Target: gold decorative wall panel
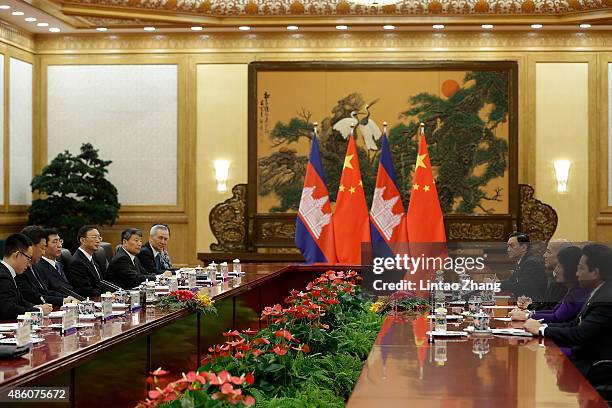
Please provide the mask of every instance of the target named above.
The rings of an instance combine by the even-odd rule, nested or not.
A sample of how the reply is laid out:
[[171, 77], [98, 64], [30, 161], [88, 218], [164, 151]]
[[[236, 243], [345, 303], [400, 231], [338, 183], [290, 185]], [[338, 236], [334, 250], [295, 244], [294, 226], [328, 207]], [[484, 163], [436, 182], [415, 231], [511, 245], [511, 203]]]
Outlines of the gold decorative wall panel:
[[[280, 59], [301, 59], [306, 52], [332, 52], [339, 57], [355, 52], [386, 52], [392, 59], [395, 52], [412, 51], [432, 52], [441, 55], [448, 52], [463, 51], [473, 52], [520, 51], [548, 51], [557, 50], [580, 51], [612, 50], [612, 32], [501, 32], [491, 33], [455, 32], [441, 33], [419, 32], [376, 33], [372, 32], [356, 32], [352, 33], [289, 33], [226, 34], [222, 33], [200, 34], [180, 33], [168, 35], [160, 34], [152, 35], [130, 34], [96, 35], [36, 35], [36, 52], [40, 54], [93, 53], [145, 53], [249, 53], [253, 59], [258, 59], [258, 53], [267, 52], [279, 53], [292, 52], [292, 56]], [[412, 59], [420, 59], [419, 55], [414, 55]]]

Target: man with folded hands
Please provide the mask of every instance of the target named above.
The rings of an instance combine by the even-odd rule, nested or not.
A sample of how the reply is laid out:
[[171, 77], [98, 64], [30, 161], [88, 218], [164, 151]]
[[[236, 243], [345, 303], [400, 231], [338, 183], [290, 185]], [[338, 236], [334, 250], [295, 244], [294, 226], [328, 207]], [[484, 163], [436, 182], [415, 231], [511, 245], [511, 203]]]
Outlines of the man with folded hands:
[[42, 302], [36, 305], [25, 300], [18, 289], [15, 279], [18, 275], [22, 274], [30, 264], [33, 252], [32, 242], [28, 237], [22, 234], [13, 234], [6, 239], [4, 247], [4, 256], [0, 264], [0, 320], [16, 320], [17, 316], [26, 312], [40, 310], [46, 316], [52, 309], [52, 305]]
[[527, 331], [536, 335], [541, 335], [554, 341], [559, 347], [571, 347], [571, 359], [579, 370], [585, 375], [594, 363], [601, 360], [612, 360], [612, 249], [603, 244], [591, 244], [584, 247], [576, 275], [580, 286], [590, 291], [590, 295], [577, 317], [570, 322], [543, 324], [533, 319], [526, 320], [524, 327]]
[[[146, 280], [155, 281], [156, 275], [147, 273], [141, 264], [138, 255], [141, 250], [143, 233], [139, 229], [129, 228], [121, 232], [121, 238], [122, 244], [109, 264], [107, 276], [108, 280], [124, 289], [130, 289], [137, 286]], [[165, 272], [165, 275], [171, 275], [171, 272]]]

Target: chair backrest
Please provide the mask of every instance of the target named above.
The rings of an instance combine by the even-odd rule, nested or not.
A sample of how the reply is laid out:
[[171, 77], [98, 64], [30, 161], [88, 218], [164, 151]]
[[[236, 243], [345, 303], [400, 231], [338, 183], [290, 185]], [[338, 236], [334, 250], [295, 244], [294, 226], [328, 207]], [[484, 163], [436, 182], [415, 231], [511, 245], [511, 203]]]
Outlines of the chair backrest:
[[71, 262], [72, 255], [68, 249], [62, 247], [60, 256], [56, 259], [63, 265], [65, 271], [69, 268], [70, 260]]
[[113, 257], [113, 249], [111, 244], [107, 242], [102, 242], [100, 249], [93, 254], [94, 259], [101, 265], [106, 269]]

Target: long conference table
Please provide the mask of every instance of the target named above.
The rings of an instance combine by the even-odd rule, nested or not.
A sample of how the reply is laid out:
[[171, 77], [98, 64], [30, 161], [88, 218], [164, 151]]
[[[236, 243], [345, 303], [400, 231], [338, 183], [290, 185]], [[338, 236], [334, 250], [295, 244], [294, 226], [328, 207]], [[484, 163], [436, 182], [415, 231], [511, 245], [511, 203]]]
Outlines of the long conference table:
[[[218, 315], [198, 315], [187, 310], [165, 311], [149, 306], [139, 311], [63, 335], [54, 329], [43, 329], [38, 335], [46, 340], [33, 346], [29, 354], [14, 360], [0, 360], [0, 394], [17, 387], [66, 387], [69, 391], [69, 401], [49, 405], [60, 407], [131, 407], [144, 398], [151, 385], [145, 381], [149, 372], [159, 367], [171, 371], [170, 376], [176, 378], [183, 372], [196, 369], [209, 346], [223, 341], [222, 333], [231, 329], [260, 328], [260, 312], [265, 306], [282, 303], [291, 289], [299, 289], [329, 267], [317, 266], [266, 264], [245, 264], [246, 276], [205, 290], [216, 300]], [[390, 315], [385, 321], [348, 403], [353, 408], [378, 406], [475, 407], [491, 406], [500, 407], [578, 406], [580, 401], [589, 401], [591, 407], [606, 407], [606, 403], [552, 342], [510, 337], [468, 338], [438, 340], [431, 344], [427, 340], [428, 323], [425, 318], [405, 317]], [[0, 402], [0, 406], [39, 407], [44, 403], [14, 403]], [[335, 266], [335, 270], [347, 270], [346, 266]]]

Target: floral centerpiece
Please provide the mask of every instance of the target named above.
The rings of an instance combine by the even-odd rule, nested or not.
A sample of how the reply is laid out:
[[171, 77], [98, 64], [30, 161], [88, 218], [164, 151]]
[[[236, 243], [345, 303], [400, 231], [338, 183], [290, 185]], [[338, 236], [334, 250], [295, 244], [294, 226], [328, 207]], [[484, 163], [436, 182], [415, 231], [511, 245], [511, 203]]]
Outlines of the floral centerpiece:
[[429, 308], [429, 304], [427, 300], [417, 295], [416, 292], [410, 291], [398, 291], [389, 296], [380, 298], [370, 306], [370, 311], [381, 314], [391, 311], [396, 312], [401, 311], [412, 313], [421, 313], [426, 312]]
[[201, 292], [193, 292], [189, 290], [179, 290], [171, 292], [167, 295], [161, 297], [158, 303], [158, 306], [163, 309], [168, 309], [172, 310], [184, 308], [188, 308], [194, 311], [204, 313], [216, 313], [216, 309], [214, 306], [214, 300], [208, 295]]

